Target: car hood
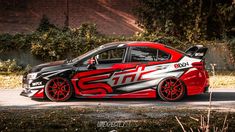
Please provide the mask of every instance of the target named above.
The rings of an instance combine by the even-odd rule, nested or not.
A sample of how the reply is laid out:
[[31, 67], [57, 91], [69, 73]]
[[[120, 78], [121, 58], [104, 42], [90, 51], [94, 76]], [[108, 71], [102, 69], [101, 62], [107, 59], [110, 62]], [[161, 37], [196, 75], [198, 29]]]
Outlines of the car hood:
[[33, 67], [30, 71], [31, 72], [38, 72], [42, 70], [44, 71], [53, 70], [61, 69], [65, 67], [67, 67], [70, 65], [66, 64], [65, 65], [65, 60], [60, 60], [62, 61], [57, 61], [46, 63], [41, 64]]

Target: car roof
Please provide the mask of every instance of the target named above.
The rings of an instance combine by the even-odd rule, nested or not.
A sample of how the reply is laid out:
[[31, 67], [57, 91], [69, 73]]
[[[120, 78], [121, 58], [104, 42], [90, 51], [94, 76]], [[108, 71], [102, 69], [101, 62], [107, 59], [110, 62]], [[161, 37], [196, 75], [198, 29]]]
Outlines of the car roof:
[[138, 44], [142, 45], [142, 43], [144, 47], [145, 44], [155, 44], [157, 46], [165, 46], [165, 45], [160, 43], [147, 41], [121, 41], [117, 42], [113, 42], [102, 45], [101, 45], [103, 48], [112, 47], [118, 46], [121, 45], [125, 46], [123, 45], [130, 46]]
[[101, 46], [105, 48], [106, 47], [108, 47], [117, 46], [121, 44], [125, 44], [125, 45], [129, 42], [127, 41], [122, 41], [124, 42], [120, 41], [118, 42], [114, 42], [108, 43], [101, 45]]

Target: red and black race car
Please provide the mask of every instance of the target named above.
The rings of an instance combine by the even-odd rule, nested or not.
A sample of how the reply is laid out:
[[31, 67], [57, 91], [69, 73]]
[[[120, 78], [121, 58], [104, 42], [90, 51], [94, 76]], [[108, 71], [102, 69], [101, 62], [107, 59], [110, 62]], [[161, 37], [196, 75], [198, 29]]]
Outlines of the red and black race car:
[[207, 50], [208, 49], [200, 45], [194, 46], [190, 48], [185, 52], [179, 51], [171, 47], [161, 44], [153, 42], [117, 42], [115, 43], [108, 43], [86, 53], [74, 59], [54, 62], [42, 64], [34, 67], [23, 78], [23, 85], [24, 89], [21, 94], [33, 98], [44, 98], [46, 97], [53, 101], [66, 101], [72, 96], [80, 98], [156, 98], [158, 95], [162, 100], [169, 101], [176, 101], [181, 99], [186, 95], [194, 95], [203, 93], [208, 90], [209, 82], [208, 72], [205, 70], [204, 57]]

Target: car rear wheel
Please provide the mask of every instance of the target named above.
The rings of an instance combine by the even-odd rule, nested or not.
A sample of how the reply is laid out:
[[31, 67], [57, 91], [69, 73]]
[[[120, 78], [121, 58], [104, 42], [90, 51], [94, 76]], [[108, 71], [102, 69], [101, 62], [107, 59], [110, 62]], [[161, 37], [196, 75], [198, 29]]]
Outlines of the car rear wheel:
[[45, 89], [45, 93], [48, 98], [52, 101], [60, 102], [61, 101], [65, 101], [69, 99], [72, 95], [73, 93], [73, 89], [71, 84], [67, 79], [60, 77], [56, 77], [54, 78], [53, 78], [47, 82]]
[[167, 78], [163, 80], [159, 83], [158, 90], [158, 94], [162, 100], [169, 101], [177, 101], [183, 98], [185, 94], [185, 87], [183, 83], [180, 79], [174, 77], [170, 77], [168, 78]]

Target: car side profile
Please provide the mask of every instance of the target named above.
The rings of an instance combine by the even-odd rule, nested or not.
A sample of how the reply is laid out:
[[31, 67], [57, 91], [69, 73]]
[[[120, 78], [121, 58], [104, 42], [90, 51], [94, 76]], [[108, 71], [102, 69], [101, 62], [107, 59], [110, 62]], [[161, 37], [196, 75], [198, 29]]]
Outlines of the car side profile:
[[209, 77], [205, 67], [204, 57], [208, 49], [200, 45], [197, 45], [190, 48], [185, 52], [179, 51], [169, 46], [154, 42], [116, 42], [114, 43], [109, 43], [98, 47], [74, 59], [70, 60], [57, 61], [43, 64], [33, 67], [23, 78], [23, 89], [21, 95], [33, 98], [48, 98], [53, 101], [65, 101], [74, 96], [78, 98], [155, 98], [159, 96], [162, 100], [169, 101], [177, 101], [181, 99], [185, 96], [200, 94], [204, 93], [209, 88]]

